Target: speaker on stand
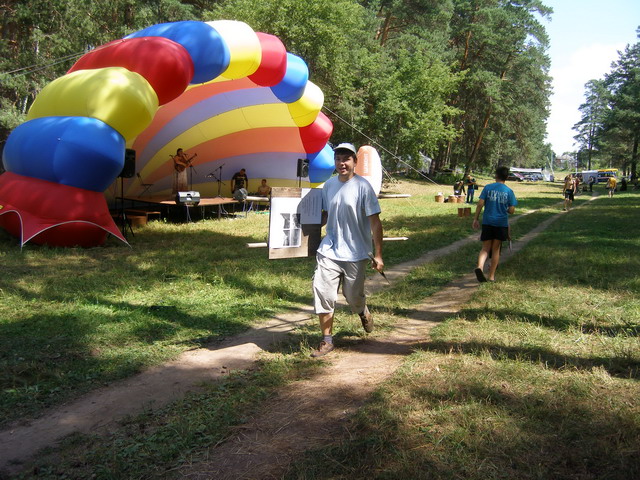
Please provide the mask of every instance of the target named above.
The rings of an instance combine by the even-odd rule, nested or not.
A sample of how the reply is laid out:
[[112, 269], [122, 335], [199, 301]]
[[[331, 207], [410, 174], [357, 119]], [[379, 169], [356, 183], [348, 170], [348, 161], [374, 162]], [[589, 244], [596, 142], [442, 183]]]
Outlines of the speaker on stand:
[[133, 149], [126, 149], [124, 159], [124, 165], [122, 170], [119, 175], [120, 178], [132, 178], [135, 176], [136, 164], [136, 151]]
[[122, 235], [127, 239], [127, 227], [132, 235], [134, 235], [130, 221], [127, 219], [124, 206], [124, 178], [131, 178], [135, 176], [136, 164], [136, 152], [132, 149], [126, 149], [124, 157], [124, 165], [122, 170], [118, 176], [120, 180], [120, 205], [118, 217], [120, 223]]
[[309, 161], [307, 158], [303, 159], [299, 158], [297, 161], [297, 169], [298, 185], [300, 188], [301, 184], [301, 179], [304, 177], [308, 177], [309, 173]]

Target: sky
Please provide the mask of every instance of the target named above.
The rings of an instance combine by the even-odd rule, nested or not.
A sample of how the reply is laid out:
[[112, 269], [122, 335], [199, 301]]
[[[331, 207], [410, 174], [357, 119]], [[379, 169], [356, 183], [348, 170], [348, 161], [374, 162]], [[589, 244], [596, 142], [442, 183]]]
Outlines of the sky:
[[580, 120], [579, 106], [584, 102], [584, 86], [590, 79], [602, 79], [606, 73], [611, 72], [611, 63], [619, 58], [618, 51], [624, 50], [625, 46], [640, 41], [637, 37], [636, 30], [640, 25], [640, 0], [543, 0], [543, 4], [554, 9], [551, 20], [543, 19], [550, 41], [549, 55], [551, 59], [551, 67], [550, 74], [553, 78], [553, 94], [551, 98], [551, 110], [547, 125], [547, 141], [551, 143], [556, 155], [577, 150], [573, 138], [576, 133], [571, 127]]

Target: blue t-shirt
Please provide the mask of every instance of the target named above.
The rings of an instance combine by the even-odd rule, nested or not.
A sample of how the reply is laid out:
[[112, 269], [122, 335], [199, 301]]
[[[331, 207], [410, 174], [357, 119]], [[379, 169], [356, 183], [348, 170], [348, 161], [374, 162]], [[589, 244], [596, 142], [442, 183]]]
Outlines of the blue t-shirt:
[[500, 227], [508, 227], [508, 211], [509, 207], [518, 205], [514, 192], [503, 183], [497, 182], [485, 186], [480, 195], [480, 199], [484, 199], [485, 203], [482, 224]]
[[375, 192], [367, 180], [358, 175], [356, 175], [347, 182], [341, 182], [337, 176], [331, 178], [324, 184], [322, 192], [322, 207], [328, 214], [326, 228], [326, 235], [323, 239], [317, 253], [334, 260], [355, 262], [367, 259], [372, 247], [372, 237], [369, 216], [380, 213], [380, 206]]

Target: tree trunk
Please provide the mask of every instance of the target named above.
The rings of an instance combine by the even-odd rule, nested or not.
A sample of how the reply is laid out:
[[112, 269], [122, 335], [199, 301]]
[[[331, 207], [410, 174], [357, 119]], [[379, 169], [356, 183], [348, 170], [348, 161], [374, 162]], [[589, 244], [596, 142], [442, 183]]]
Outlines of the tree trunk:
[[476, 23], [476, 12], [480, 9], [477, 7], [471, 18], [469, 22], [469, 29], [465, 35], [465, 44], [463, 56], [461, 61], [460, 70], [462, 71], [466, 69], [469, 55], [470, 51], [470, 45], [472, 36], [471, 27], [473, 25]]
[[591, 170], [592, 160], [592, 154], [595, 132], [595, 126], [593, 122], [591, 122], [588, 140], [588, 166], [587, 170]]
[[470, 30], [466, 32], [465, 39], [465, 46], [463, 56], [461, 63], [460, 70], [462, 71], [466, 69], [470, 48], [470, 42], [472, 34]]
[[471, 168], [471, 167], [475, 162], [479, 150], [490, 119], [491, 115], [492, 108], [490, 103], [489, 109], [486, 112], [481, 129], [477, 137], [472, 150], [469, 160], [467, 164], [467, 168]]
[[379, 39], [381, 47], [385, 45], [388, 39], [389, 33], [391, 26], [392, 18], [392, 14], [390, 10], [386, 15], [382, 28], [378, 32], [376, 39]]
[[634, 139], [631, 162], [631, 178], [636, 180], [637, 176], [637, 167], [638, 153], [639, 139], [638, 135], [634, 135]]

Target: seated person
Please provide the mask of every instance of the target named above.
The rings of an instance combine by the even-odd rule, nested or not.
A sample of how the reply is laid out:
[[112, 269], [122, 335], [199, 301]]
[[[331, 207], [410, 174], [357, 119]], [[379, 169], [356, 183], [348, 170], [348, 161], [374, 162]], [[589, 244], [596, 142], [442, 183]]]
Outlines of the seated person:
[[266, 179], [262, 179], [261, 184], [258, 188], [257, 193], [258, 196], [269, 196], [271, 192], [271, 187], [267, 185], [267, 181]]
[[453, 189], [454, 191], [454, 195], [460, 195], [465, 194], [465, 191], [464, 184], [463, 180], [458, 180], [454, 185]]

